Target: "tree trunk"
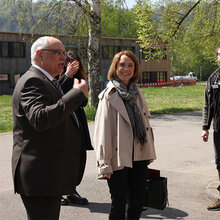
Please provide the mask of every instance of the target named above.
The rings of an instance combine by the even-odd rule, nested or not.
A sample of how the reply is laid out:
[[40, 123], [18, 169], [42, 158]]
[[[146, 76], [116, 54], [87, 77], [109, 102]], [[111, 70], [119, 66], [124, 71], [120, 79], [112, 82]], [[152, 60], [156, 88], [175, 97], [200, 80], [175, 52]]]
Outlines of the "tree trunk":
[[97, 106], [98, 102], [98, 95], [101, 91], [101, 77], [101, 51], [100, 47], [101, 39], [101, 9], [100, 0], [93, 0], [91, 4], [91, 12], [89, 17], [90, 21], [90, 26], [88, 44], [88, 57], [89, 61], [88, 63], [89, 83], [89, 105], [92, 106]]

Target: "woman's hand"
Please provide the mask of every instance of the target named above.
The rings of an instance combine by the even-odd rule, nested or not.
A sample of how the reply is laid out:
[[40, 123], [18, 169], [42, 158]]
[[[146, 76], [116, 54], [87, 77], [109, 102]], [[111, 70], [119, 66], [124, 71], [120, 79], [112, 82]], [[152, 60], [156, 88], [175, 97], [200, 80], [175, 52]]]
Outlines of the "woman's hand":
[[79, 61], [77, 60], [73, 60], [75, 61], [70, 62], [67, 64], [67, 68], [65, 74], [68, 78], [73, 78], [74, 75], [78, 72], [79, 68]]

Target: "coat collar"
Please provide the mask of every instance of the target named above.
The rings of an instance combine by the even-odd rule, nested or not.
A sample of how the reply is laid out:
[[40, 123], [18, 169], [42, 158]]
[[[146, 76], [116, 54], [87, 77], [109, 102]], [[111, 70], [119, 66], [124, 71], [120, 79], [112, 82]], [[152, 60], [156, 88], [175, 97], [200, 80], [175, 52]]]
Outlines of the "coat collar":
[[126, 109], [124, 103], [122, 99], [118, 94], [118, 92], [116, 92], [116, 91], [112, 93], [111, 91], [114, 89], [115, 90], [116, 90], [115, 87], [111, 81], [110, 81], [107, 86], [107, 94], [108, 92], [107, 100], [111, 105], [112, 107], [116, 109], [116, 111], [118, 111], [121, 116], [130, 124], [130, 120]]

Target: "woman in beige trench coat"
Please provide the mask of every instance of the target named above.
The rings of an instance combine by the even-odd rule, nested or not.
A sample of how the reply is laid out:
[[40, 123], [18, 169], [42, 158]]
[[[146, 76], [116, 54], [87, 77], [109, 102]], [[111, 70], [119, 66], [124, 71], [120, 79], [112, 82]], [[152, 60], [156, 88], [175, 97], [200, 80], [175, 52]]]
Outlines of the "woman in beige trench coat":
[[[139, 78], [140, 66], [136, 57], [131, 51], [122, 51], [114, 56], [113, 60], [108, 73], [108, 78], [109, 82], [106, 89], [99, 94], [99, 104], [97, 110], [95, 121], [95, 126], [94, 143], [96, 154], [98, 170], [98, 179], [107, 179], [112, 201], [109, 219], [126, 219], [138, 219], [140, 218], [144, 201], [144, 193], [145, 183], [147, 176], [147, 165], [156, 158], [152, 130], [149, 121], [150, 114], [147, 105], [146, 100], [142, 92], [138, 87], [136, 83]], [[128, 208], [126, 212], [126, 203], [128, 200]]]

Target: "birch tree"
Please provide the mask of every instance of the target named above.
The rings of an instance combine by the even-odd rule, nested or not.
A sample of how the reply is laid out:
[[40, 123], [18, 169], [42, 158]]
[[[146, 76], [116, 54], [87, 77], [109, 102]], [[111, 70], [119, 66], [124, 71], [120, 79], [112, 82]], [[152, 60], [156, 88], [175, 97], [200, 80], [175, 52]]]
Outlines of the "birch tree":
[[89, 104], [92, 106], [97, 106], [98, 102], [98, 95], [101, 91], [101, 81], [102, 77], [101, 72], [101, 49], [100, 45], [101, 41], [101, 4], [100, 0], [91, 0], [91, 4], [87, 0], [66, 0], [70, 2], [72, 1], [81, 8], [88, 17], [90, 26], [89, 28], [88, 49], [88, 55], [89, 61], [88, 61], [89, 83]]
[[[97, 106], [98, 102], [98, 95], [101, 91], [102, 87], [101, 58], [101, 51], [100, 47], [101, 39], [101, 0], [47, 0], [43, 1], [41, 0], [37, 1], [27, 0], [9, 0], [7, 1], [16, 3], [19, 7], [16, 15], [19, 21], [21, 31], [30, 28], [28, 31], [30, 33], [43, 33], [45, 29], [46, 24], [49, 28], [50, 34], [56, 35], [65, 34], [70, 34], [71, 28], [75, 28], [71, 32], [76, 35], [77, 31], [77, 28], [82, 30], [77, 33], [83, 33], [85, 36], [88, 29], [88, 48], [87, 52], [88, 56], [88, 72], [89, 94], [89, 106]], [[36, 10], [33, 9], [37, 6], [42, 9], [35, 14]], [[69, 19], [64, 19], [69, 17], [73, 19], [72, 23]], [[84, 20], [82, 17], [84, 14]], [[26, 21], [28, 16], [28, 22]], [[78, 25], [77, 24], [78, 21], [80, 21]], [[69, 33], [66, 33], [68, 29]], [[69, 27], [66, 29], [67, 25]], [[82, 11], [83, 15], [81, 13]]]

